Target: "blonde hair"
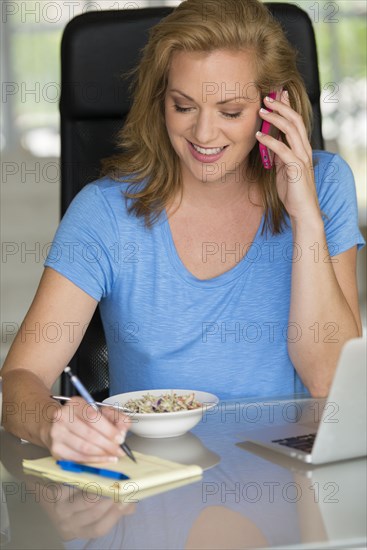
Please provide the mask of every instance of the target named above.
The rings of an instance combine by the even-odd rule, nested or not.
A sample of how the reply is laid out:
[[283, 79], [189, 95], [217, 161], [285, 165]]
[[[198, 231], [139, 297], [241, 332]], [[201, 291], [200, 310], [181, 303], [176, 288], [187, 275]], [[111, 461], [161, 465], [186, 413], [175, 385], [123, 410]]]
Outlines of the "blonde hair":
[[[193, 52], [211, 52], [218, 49], [250, 51], [257, 70], [255, 85], [261, 98], [268, 94], [270, 90], [282, 87], [287, 90], [292, 108], [302, 116], [309, 138], [311, 134], [312, 110], [303, 80], [296, 66], [296, 53], [289, 43], [280, 25], [261, 2], [257, 0], [184, 0], [175, 10], [151, 29], [148, 42], [143, 50], [140, 63], [128, 76], [134, 75], [131, 87], [133, 93], [133, 102], [124, 126], [118, 136], [118, 145], [124, 152], [103, 161], [103, 171], [114, 179], [128, 179], [130, 183], [125, 196], [131, 199], [129, 211], [139, 217], [144, 217], [146, 225], [150, 227], [177, 193], [182, 193], [182, 185], [179, 159], [171, 144], [165, 125], [164, 104], [171, 58], [173, 53], [178, 51]], [[265, 217], [265, 227], [275, 234], [280, 233], [286, 218], [286, 213], [276, 191], [274, 170], [268, 171], [263, 168], [257, 142], [249, 156], [247, 176], [259, 185]], [[144, 180], [143, 189], [133, 188]]]

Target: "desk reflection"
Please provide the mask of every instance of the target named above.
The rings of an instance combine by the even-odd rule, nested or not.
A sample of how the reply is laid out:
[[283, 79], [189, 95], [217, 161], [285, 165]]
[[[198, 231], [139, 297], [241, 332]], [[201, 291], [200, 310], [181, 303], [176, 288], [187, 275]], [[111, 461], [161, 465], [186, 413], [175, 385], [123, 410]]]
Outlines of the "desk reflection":
[[27, 475], [23, 471], [21, 464], [22, 458], [38, 458], [49, 453], [32, 445], [23, 445], [11, 435], [1, 432], [1, 456], [3, 467], [3, 502], [8, 505], [9, 526], [8, 541], [4, 540], [4, 548], [107, 549], [188, 549], [230, 549], [287, 547], [292, 548], [323, 547], [363, 545], [366, 538], [366, 501], [365, 497], [366, 461], [361, 459], [313, 467], [243, 441], [245, 432], [257, 428], [245, 423], [230, 411], [227, 404], [224, 424], [220, 410], [211, 415], [191, 432], [181, 437], [168, 440], [150, 440], [131, 435], [128, 440], [132, 449], [185, 463], [197, 463], [205, 470], [201, 481], [133, 502], [118, 503], [98, 495], [89, 495], [70, 487]]

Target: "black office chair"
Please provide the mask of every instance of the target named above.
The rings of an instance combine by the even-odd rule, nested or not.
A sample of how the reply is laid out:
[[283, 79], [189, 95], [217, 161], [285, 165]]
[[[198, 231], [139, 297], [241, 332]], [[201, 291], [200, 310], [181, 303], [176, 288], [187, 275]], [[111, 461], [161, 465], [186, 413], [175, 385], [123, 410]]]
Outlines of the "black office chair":
[[[141, 50], [147, 41], [149, 29], [174, 9], [163, 7], [131, 10], [89, 12], [72, 19], [65, 29], [62, 41], [62, 67], [60, 111], [61, 115], [61, 207], [63, 215], [73, 198], [83, 186], [99, 177], [101, 159], [116, 153], [115, 142], [116, 134], [123, 124], [131, 104], [128, 89], [128, 81], [122, 79], [121, 75], [137, 64]], [[298, 67], [304, 79], [313, 108], [314, 122], [312, 145], [314, 149], [324, 149], [321, 129], [320, 92], [316, 45], [311, 21], [306, 13], [295, 5], [282, 3], [270, 3], [266, 5], [280, 22], [290, 42], [299, 52]], [[109, 381], [107, 348], [98, 309], [70, 365], [98, 401], [108, 396]], [[61, 391], [66, 395], [73, 395], [74, 391], [67, 378], [62, 376]]]

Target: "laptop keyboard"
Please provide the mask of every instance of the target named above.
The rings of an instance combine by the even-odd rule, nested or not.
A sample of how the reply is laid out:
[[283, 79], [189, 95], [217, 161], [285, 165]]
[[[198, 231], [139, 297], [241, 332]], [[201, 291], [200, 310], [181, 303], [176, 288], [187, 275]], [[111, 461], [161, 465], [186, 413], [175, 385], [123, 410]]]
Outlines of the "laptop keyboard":
[[310, 433], [312, 434], [302, 435], [294, 437], [272, 440], [272, 442], [302, 451], [306, 453], [311, 453], [314, 442], [315, 441], [316, 433]]

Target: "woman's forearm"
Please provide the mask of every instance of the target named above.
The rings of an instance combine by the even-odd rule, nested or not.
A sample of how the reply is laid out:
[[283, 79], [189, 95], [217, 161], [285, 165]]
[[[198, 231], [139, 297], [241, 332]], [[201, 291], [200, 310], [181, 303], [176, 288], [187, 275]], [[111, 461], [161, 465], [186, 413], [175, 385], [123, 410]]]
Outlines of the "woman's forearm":
[[49, 437], [50, 428], [61, 406], [50, 397], [50, 391], [41, 379], [33, 373], [26, 369], [19, 368], [2, 372], [3, 384], [3, 397], [2, 424], [6, 430], [21, 438], [38, 445], [49, 447], [50, 442]]
[[341, 349], [346, 341], [360, 335], [360, 322], [352, 311], [340, 287], [333, 267], [338, 260], [329, 256], [322, 220], [312, 221], [292, 222], [294, 245], [288, 342], [289, 353], [293, 363], [300, 376], [313, 396], [324, 396], [328, 393]]

